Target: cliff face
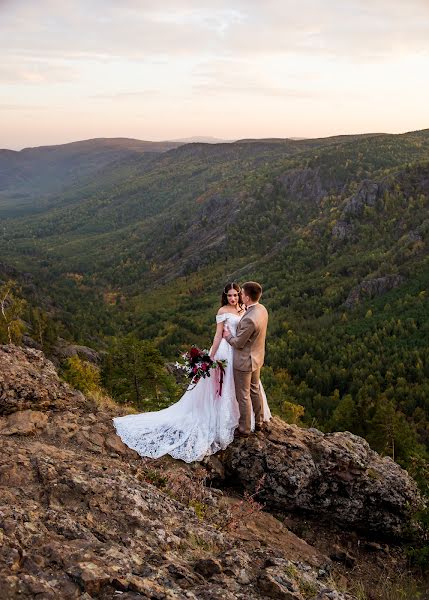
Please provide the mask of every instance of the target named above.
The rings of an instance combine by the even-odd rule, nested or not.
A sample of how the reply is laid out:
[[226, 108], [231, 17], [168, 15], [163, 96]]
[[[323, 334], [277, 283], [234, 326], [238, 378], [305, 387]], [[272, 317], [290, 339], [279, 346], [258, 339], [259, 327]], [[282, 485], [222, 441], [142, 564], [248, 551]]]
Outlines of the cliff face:
[[[394, 463], [381, 461], [353, 436], [328, 439], [323, 447], [316, 432], [301, 432], [276, 420], [269, 433], [233, 445], [226, 453], [203, 466], [185, 466], [173, 461], [144, 461], [116, 437], [111, 420], [120, 409], [96, 404], [60, 381], [52, 364], [37, 350], [0, 345], [0, 599], [30, 598], [51, 599], [93, 598], [214, 599], [247, 599], [280, 598], [288, 600], [346, 600], [354, 596], [336, 591], [330, 575], [333, 568], [332, 560], [287, 530], [281, 522], [262, 512], [255, 518], [261, 507], [249, 498], [246, 507], [225, 497], [220, 490], [204, 487], [205, 468], [224, 470], [252, 492], [262, 473], [266, 475], [261, 498], [269, 505], [299, 506], [313, 502], [313, 509], [344, 516], [353, 491], [350, 477], [363, 482], [371, 467], [377, 474], [372, 487], [356, 484], [355, 504], [363, 506], [352, 514], [368, 515], [367, 508], [391, 502], [385, 513], [408, 518], [404, 502], [414, 506], [419, 500], [412, 483]], [[393, 519], [392, 531], [399, 533], [397, 521]], [[337, 494], [341, 480], [346, 487]]]

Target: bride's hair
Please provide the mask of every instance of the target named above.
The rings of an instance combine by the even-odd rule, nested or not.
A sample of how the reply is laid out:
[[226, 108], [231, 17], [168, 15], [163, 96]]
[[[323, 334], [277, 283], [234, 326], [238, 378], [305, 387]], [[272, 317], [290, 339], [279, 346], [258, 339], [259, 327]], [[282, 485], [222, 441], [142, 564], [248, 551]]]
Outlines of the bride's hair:
[[238, 306], [240, 310], [240, 311], [244, 309], [244, 305], [242, 299], [240, 286], [237, 283], [233, 282], [229, 282], [224, 288], [222, 293], [221, 302], [221, 306], [225, 306], [229, 304], [227, 295], [229, 291], [233, 289], [237, 291], [238, 293]]

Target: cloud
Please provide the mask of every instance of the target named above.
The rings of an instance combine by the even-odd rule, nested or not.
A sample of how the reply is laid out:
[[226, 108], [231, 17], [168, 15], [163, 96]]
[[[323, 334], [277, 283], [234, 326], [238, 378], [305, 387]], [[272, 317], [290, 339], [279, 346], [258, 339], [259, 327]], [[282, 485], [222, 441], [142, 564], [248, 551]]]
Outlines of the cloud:
[[0, 111], [37, 111], [41, 110], [42, 111], [51, 110], [51, 108], [46, 106], [27, 105], [5, 104], [0, 104]]
[[241, 94], [247, 96], [261, 96], [287, 98], [298, 98], [303, 99], [316, 96], [313, 90], [304, 88], [301, 76], [290, 77], [283, 82], [276, 71], [270, 71], [266, 65], [255, 65], [254, 61], [244, 60], [223, 59], [202, 63], [195, 71], [195, 83], [192, 90], [203, 95], [209, 94], [222, 95]]
[[21, 56], [60, 57], [66, 60], [113, 60], [125, 57], [130, 60], [145, 60], [161, 56], [187, 56], [210, 55], [251, 57], [261, 54], [304, 54], [319, 53], [367, 60], [375, 56], [385, 56], [403, 50], [426, 52], [429, 21], [429, 3], [425, 0], [353, 0], [345, 1], [302, 0], [298, 4], [291, 0], [243, 0], [193, 1], [166, 0], [157, 7], [148, 1], [126, 0], [119, 3], [112, 0], [95, 0], [90, 3], [79, 0], [72, 3], [46, 0], [30, 4], [21, 0], [0, 7], [1, 25], [0, 47], [3, 53]]
[[8, 66], [0, 66], [0, 82], [8, 84], [13, 83], [42, 84], [63, 82], [67, 82], [78, 78], [78, 70], [68, 65], [54, 64], [56, 62], [23, 60], [13, 55], [9, 57]]
[[[20, 107], [24, 97], [29, 106], [62, 107], [49, 125], [67, 133], [68, 140], [81, 131], [87, 137], [109, 133], [147, 136], [186, 137], [191, 132], [229, 138], [271, 133], [275, 136], [279, 123], [286, 128], [284, 135], [309, 135], [319, 121], [328, 130], [328, 122], [351, 122], [349, 130], [418, 128], [418, 122], [428, 118], [425, 103], [429, 88], [424, 76], [429, 67], [427, 36], [429, 29], [429, 0], [279, 0], [165, 0], [157, 3], [147, 0], [37, 0], [0, 0], [0, 82], [5, 110], [18, 112], [7, 114], [11, 140], [18, 129], [24, 133], [31, 124], [38, 139], [45, 135], [47, 124], [43, 119], [26, 119]], [[142, 124], [141, 134], [134, 132], [138, 120]], [[338, 132], [340, 125], [330, 126], [329, 132]], [[62, 111], [68, 111], [67, 124], [62, 117]]]
[[94, 99], [117, 100], [142, 99], [159, 95], [162, 93], [161, 90], [153, 89], [147, 89], [149, 90], [138, 91], [118, 92], [110, 94], [98, 94], [90, 95], [89, 98]]
[[258, 85], [260, 84], [248, 85], [239, 85], [231, 83], [225, 83], [223, 84], [216, 83], [212, 84], [201, 84], [194, 86], [194, 90], [205, 95], [210, 94], [216, 95], [223, 94], [241, 94], [245, 96], [264, 96], [284, 98], [297, 98], [302, 99], [316, 97], [315, 93], [308, 92], [298, 89], [279, 88]]

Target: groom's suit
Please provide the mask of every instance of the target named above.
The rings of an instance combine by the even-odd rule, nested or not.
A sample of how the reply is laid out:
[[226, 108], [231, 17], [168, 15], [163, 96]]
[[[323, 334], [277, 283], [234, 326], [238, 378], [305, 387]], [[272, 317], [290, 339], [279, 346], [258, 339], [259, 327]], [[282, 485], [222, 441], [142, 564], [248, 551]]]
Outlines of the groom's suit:
[[250, 433], [251, 427], [251, 410], [253, 405], [256, 426], [262, 425], [264, 416], [262, 397], [260, 389], [260, 370], [264, 362], [266, 333], [268, 321], [268, 314], [266, 308], [258, 303], [248, 307], [247, 311], [238, 324], [236, 335], [229, 335], [226, 339], [234, 349], [234, 358], [233, 362], [235, 389], [240, 412], [239, 429], [240, 433]]

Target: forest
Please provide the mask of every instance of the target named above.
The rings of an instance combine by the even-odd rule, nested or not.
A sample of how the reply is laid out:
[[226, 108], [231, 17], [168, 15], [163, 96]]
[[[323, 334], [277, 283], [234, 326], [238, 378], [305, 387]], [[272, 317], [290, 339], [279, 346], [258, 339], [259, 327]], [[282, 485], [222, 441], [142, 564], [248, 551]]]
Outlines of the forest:
[[[258, 280], [264, 288], [262, 300], [270, 312], [266, 363], [262, 376], [272, 411], [289, 422], [326, 431], [347, 430], [366, 438], [374, 449], [396, 460], [416, 477], [424, 491], [428, 491], [429, 429], [429, 130], [400, 135], [343, 136], [316, 140], [251, 140], [227, 144], [189, 144], [159, 152], [126, 157], [72, 183], [60, 192], [40, 192], [37, 214], [14, 209], [13, 197], [5, 195], [0, 203], [0, 257], [12, 276], [0, 268], [3, 298], [9, 280], [17, 281], [12, 291], [25, 326], [12, 333], [18, 339], [30, 334], [50, 354], [58, 337], [94, 348], [105, 358], [100, 371], [83, 374], [82, 364], [64, 365], [64, 374], [79, 386], [90, 380], [105, 387], [116, 400], [133, 404], [142, 411], [174, 403], [184, 389], [167, 368], [190, 343], [209, 348], [214, 332], [214, 317], [219, 306], [220, 291], [228, 281]], [[7, 342], [8, 332], [4, 322], [0, 327], [0, 341]]]

